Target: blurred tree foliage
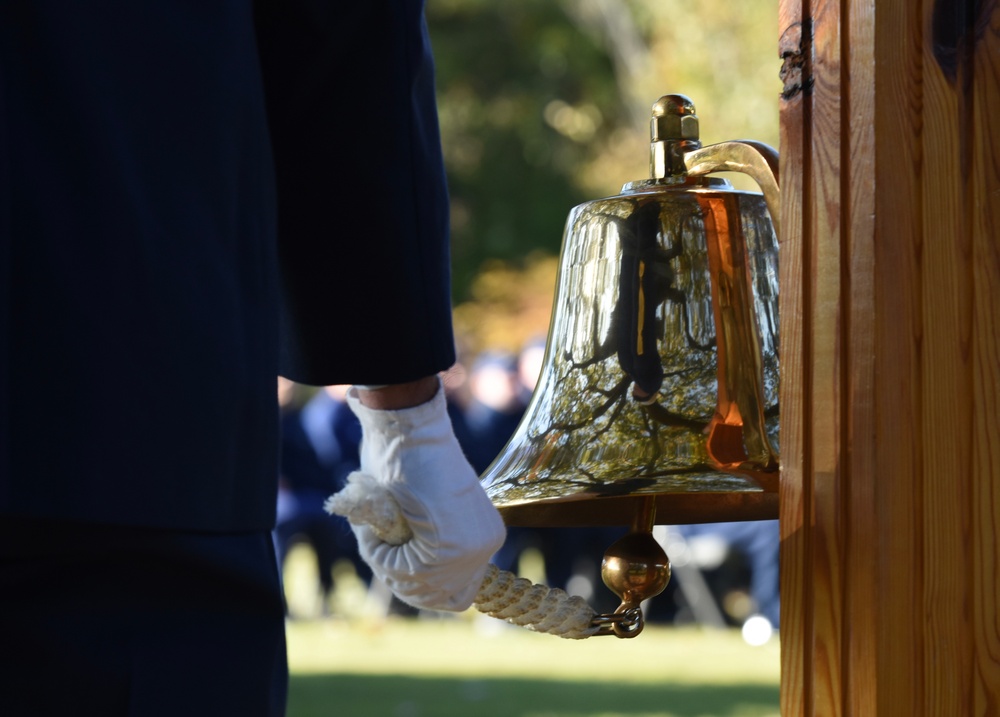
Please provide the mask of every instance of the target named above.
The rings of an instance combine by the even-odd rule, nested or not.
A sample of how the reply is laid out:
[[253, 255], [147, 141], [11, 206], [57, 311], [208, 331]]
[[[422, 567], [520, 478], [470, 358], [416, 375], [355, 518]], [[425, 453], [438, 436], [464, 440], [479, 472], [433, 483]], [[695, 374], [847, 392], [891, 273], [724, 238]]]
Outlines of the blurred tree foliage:
[[461, 337], [462, 351], [472, 357], [485, 350], [496, 350], [517, 353], [529, 343], [545, 337], [548, 329], [557, 271], [557, 257], [541, 252], [533, 252], [521, 262], [514, 263], [497, 260], [488, 261], [481, 269], [473, 281], [469, 299], [455, 307], [454, 314], [456, 333]]
[[[649, 106], [664, 93], [684, 93], [694, 100], [701, 122], [703, 143], [750, 137], [777, 146], [778, 93], [777, 0], [566, 0], [539, 2], [532, 0], [428, 0], [427, 17], [436, 59], [439, 111], [452, 203], [452, 255], [457, 315], [474, 343], [497, 342], [510, 347], [525, 337], [503, 334], [500, 324], [523, 333], [538, 333], [529, 321], [485, 319], [487, 311], [516, 311], [521, 304], [551, 305], [552, 285], [544, 299], [498, 301], [495, 287], [501, 284], [510, 295], [536, 293], [541, 257], [558, 255], [566, 216], [575, 204], [618, 193], [624, 183], [648, 176]], [[753, 188], [740, 178], [729, 177], [739, 188]]]
[[452, 252], [456, 298], [465, 298], [481, 265], [490, 259], [516, 260], [537, 249], [557, 254], [567, 209], [589, 198], [574, 178], [598, 151], [597, 134], [621, 122], [617, 117], [605, 118], [598, 108], [617, 113], [619, 104], [607, 53], [569, 21], [559, 3], [516, 0], [501, 3], [476, 0], [430, 0], [427, 13], [436, 57], [441, 126], [452, 202]]

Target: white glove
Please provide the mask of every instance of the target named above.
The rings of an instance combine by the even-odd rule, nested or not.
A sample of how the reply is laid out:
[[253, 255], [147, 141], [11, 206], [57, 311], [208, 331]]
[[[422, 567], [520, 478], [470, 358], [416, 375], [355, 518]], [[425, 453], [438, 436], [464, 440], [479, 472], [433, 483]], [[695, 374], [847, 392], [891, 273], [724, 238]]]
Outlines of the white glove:
[[371, 477], [395, 498], [413, 534], [411, 539], [397, 546], [382, 541], [368, 525], [352, 523], [362, 558], [400, 599], [418, 608], [459, 611], [470, 607], [483, 580], [489, 561], [505, 540], [505, 529], [500, 515], [487, 496], [475, 472], [461, 450], [447, 412], [444, 391], [440, 384], [434, 398], [425, 404], [401, 410], [377, 410], [362, 405], [354, 387], [348, 391], [347, 402], [362, 425], [360, 473]]

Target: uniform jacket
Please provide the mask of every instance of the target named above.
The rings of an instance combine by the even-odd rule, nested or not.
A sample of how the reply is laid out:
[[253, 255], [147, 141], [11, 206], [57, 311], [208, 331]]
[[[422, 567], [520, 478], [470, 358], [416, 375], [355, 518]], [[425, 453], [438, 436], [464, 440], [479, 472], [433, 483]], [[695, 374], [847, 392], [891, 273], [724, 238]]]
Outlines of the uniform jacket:
[[277, 459], [276, 374], [311, 384], [395, 382], [432, 374], [453, 362], [448, 276], [447, 199], [434, 103], [433, 70], [421, 2], [370, 0], [362, 3], [228, 0], [98, 0], [81, 4], [47, 0], [11, 0], [0, 4], [0, 514], [191, 530], [235, 531], [269, 529], [273, 522]]

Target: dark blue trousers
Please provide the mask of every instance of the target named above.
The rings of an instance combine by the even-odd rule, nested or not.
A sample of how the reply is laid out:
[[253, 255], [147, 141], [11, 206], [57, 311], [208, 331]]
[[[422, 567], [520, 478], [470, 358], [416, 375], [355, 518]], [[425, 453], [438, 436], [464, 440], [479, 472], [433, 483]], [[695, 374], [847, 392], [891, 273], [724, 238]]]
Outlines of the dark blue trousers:
[[58, 715], [143, 716], [272, 717], [284, 714], [287, 686], [283, 604], [270, 533], [210, 534], [3, 519], [0, 523], [0, 693], [5, 717], [44, 717]]

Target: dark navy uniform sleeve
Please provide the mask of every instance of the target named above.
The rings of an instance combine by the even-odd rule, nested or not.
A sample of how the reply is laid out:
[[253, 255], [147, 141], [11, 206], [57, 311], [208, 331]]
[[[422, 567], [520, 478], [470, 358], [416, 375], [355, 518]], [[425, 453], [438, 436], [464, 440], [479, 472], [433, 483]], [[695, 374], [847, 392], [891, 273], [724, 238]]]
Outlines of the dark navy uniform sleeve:
[[451, 325], [448, 201], [436, 111], [432, 57], [421, 1], [377, 0], [361, 3], [272, 0], [258, 4], [258, 35], [276, 167], [279, 214], [279, 243], [284, 294], [282, 373], [292, 379], [310, 384], [387, 383], [413, 380], [448, 368], [455, 361]]

